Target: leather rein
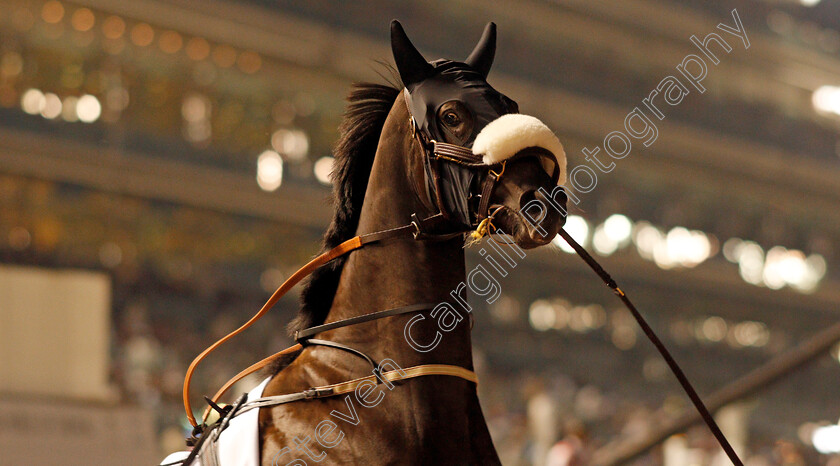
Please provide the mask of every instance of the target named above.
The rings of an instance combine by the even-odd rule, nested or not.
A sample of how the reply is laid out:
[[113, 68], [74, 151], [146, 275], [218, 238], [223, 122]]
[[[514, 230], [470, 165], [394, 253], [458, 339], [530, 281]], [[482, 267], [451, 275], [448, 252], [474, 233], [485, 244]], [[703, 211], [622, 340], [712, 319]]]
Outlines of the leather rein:
[[[318, 268], [337, 258], [368, 245], [408, 236], [420, 241], [446, 241], [463, 235], [474, 227], [473, 237], [479, 239], [490, 231], [494, 214], [489, 212], [492, 192], [504, 173], [507, 160], [493, 165], [482, 164], [482, 156], [473, 154], [471, 149], [453, 144], [437, 142], [418, 130], [414, 118], [410, 116], [411, 135], [422, 147], [426, 161], [431, 167], [432, 177], [426, 183], [432, 187], [434, 201], [440, 212], [424, 219], [412, 214], [410, 223], [399, 227], [356, 236], [321, 254], [299, 269], [281, 284], [257, 313], [241, 326], [202, 351], [190, 364], [185, 376], [182, 395], [187, 418], [194, 428], [192, 436], [188, 441], [196, 450], [205, 437], [206, 422], [212, 409], [220, 413], [219, 423], [227, 423], [232, 416], [254, 408], [339, 395], [353, 390], [362, 381], [375, 379], [380, 383], [384, 381], [395, 381], [427, 375], [445, 375], [459, 377], [477, 384], [477, 378], [474, 372], [459, 366], [436, 364], [421, 365], [383, 373], [375, 360], [363, 352], [336, 342], [312, 338], [316, 333], [393, 316], [433, 309], [437, 303], [421, 303], [376, 312], [299, 330], [294, 333], [295, 344], [248, 367], [229, 380], [211, 398], [205, 397], [208, 405], [199, 424], [194, 417], [189, 399], [191, 379], [199, 363], [220, 346], [248, 328], [265, 315], [288, 291]], [[247, 402], [241, 399], [233, 405], [221, 409], [216, 403], [239, 380], [263, 368], [281, 356], [293, 354], [312, 344], [330, 347], [350, 353], [367, 361], [372, 367], [374, 375], [324, 387], [316, 387], [297, 393], [260, 398]], [[451, 225], [450, 216], [441, 195], [441, 177], [438, 164], [444, 161], [452, 162], [475, 170], [486, 169], [488, 173], [482, 183], [476, 219], [469, 228], [447, 233], [435, 233], [435, 228], [443, 224]], [[555, 163], [553, 178], [556, 182], [559, 175], [559, 165]], [[537, 151], [538, 155], [554, 158], [546, 151], [547, 155]]]
[[[382, 373], [379, 363], [365, 353], [340, 343], [312, 338], [316, 334], [330, 330], [393, 316], [434, 309], [435, 303], [422, 303], [385, 310], [295, 331], [296, 344], [264, 359], [243, 370], [231, 379], [211, 398], [204, 397], [208, 403], [199, 426], [193, 416], [189, 398], [189, 389], [192, 376], [198, 364], [211, 352], [252, 325], [269, 311], [289, 290], [319, 267], [339, 257], [368, 245], [410, 235], [416, 240], [445, 241], [463, 235], [468, 229], [447, 233], [432, 233], [432, 229], [450, 219], [441, 195], [441, 176], [437, 164], [447, 161], [475, 169], [487, 169], [487, 175], [482, 183], [480, 199], [475, 221], [470, 225], [475, 239], [479, 239], [489, 232], [495, 212], [489, 214], [491, 193], [503, 174], [508, 159], [492, 166], [483, 164], [481, 158], [465, 147], [433, 140], [417, 130], [415, 119], [410, 117], [412, 139], [419, 141], [432, 171], [431, 183], [439, 212], [423, 220], [413, 213], [409, 224], [394, 228], [357, 236], [316, 257], [293, 274], [275, 291], [259, 311], [244, 324], [209, 347], [196, 357], [190, 365], [184, 380], [183, 399], [188, 419], [194, 427], [192, 437], [187, 441], [194, 449], [185, 460], [176, 464], [189, 465], [198, 454], [202, 443], [211, 436], [216, 438], [233, 417], [252, 409], [294, 402], [335, 396], [351, 392], [360, 384], [367, 381], [389, 384], [393, 382], [428, 375], [442, 375], [458, 377], [477, 384], [477, 377], [474, 372], [459, 366], [440, 364], [426, 364]], [[263, 397], [248, 401], [244, 393], [234, 404], [221, 408], [216, 403], [234, 384], [246, 376], [264, 367], [281, 356], [295, 353], [310, 345], [326, 346], [348, 352], [367, 361], [372, 367], [373, 375], [290, 394]], [[718, 426], [713, 417], [673, 357], [625, 293], [595, 259], [564, 230], [560, 229], [559, 234], [627, 307], [648, 338], [660, 353], [727, 456], [735, 465], [742, 466], [742, 462]], [[219, 411], [220, 419], [210, 427], [205, 424], [211, 410]], [[552, 177], [556, 184], [560, 167], [555, 163]], [[537, 151], [536, 155], [553, 159], [553, 154]], [[218, 428], [211, 434], [205, 435], [207, 428]]]

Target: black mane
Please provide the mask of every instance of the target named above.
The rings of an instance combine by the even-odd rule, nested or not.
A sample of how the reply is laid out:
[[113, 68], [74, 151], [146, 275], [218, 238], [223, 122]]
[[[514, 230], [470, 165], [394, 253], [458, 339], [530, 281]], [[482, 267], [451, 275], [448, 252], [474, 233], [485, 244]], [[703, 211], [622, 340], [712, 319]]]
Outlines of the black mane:
[[[347, 98], [348, 106], [339, 129], [340, 136], [334, 148], [334, 163], [331, 178], [333, 186], [334, 217], [323, 238], [323, 252], [331, 249], [355, 235], [374, 157], [384, 123], [400, 91], [398, 85], [385, 85], [369, 83], [355, 83]], [[290, 332], [320, 324], [325, 321], [337, 289], [342, 269], [346, 261], [346, 256], [338, 258], [316, 270], [304, 283], [301, 295], [301, 308], [297, 316], [289, 325]], [[270, 372], [275, 373], [292, 360], [287, 358], [273, 364]]]

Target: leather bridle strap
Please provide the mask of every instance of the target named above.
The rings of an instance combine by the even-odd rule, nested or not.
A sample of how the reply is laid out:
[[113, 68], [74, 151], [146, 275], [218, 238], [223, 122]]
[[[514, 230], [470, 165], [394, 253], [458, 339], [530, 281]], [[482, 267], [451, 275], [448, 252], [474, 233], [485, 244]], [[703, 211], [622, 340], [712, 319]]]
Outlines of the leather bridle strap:
[[490, 201], [493, 192], [497, 183], [501, 178], [505, 170], [507, 161], [503, 161], [501, 171], [497, 173], [495, 170], [489, 170], [484, 180], [479, 203], [476, 220], [480, 222], [489, 216]]
[[[261, 318], [293, 287], [319, 267], [343, 255], [367, 245], [412, 234], [417, 239], [434, 239], [440, 236], [448, 239], [452, 234], [437, 235], [427, 230], [443, 220], [443, 216], [439, 213], [425, 219], [419, 219], [416, 215], [412, 216], [412, 222], [403, 226], [358, 236], [345, 241], [334, 248], [316, 257], [293, 274], [276, 290], [258, 312], [240, 327], [219, 340], [199, 354], [192, 362], [188, 368], [185, 376], [182, 395], [185, 409], [188, 419], [195, 428], [198, 424], [193, 415], [189, 398], [189, 392], [192, 376], [199, 363], [220, 346], [252, 325]], [[293, 353], [300, 350], [299, 343], [253, 365], [229, 381], [211, 400], [215, 402], [234, 383], [243, 377], [263, 367], [279, 356]], [[209, 408], [205, 413], [204, 420], [209, 413]]]
[[[295, 332], [294, 338], [297, 343], [256, 363], [242, 371], [228, 381], [210, 400], [216, 402], [237, 382], [243, 378], [263, 368], [281, 356], [301, 351], [305, 345], [316, 345], [327, 346], [348, 351], [363, 358], [375, 368], [377, 364], [367, 355], [351, 348], [332, 342], [325, 343], [321, 340], [313, 340], [308, 338], [314, 335], [325, 331], [375, 320], [387, 317], [431, 309], [435, 307], [436, 303], [423, 303], [395, 308], [346, 319], [301, 330]], [[208, 418], [212, 406], [207, 406], [202, 417], [203, 423]]]
[[361, 323], [370, 322], [382, 318], [431, 309], [435, 308], [436, 304], [432, 303], [424, 303], [395, 308], [346, 319], [305, 329], [295, 332], [294, 337], [296, 341], [304, 347], [314, 345], [318, 345], [341, 350], [362, 358], [371, 366], [374, 374], [378, 374], [378, 370], [379, 364], [370, 356], [364, 352], [343, 344], [327, 340], [317, 339], [310, 338], [315, 334], [330, 330]]
[[[506, 163], [527, 156], [535, 156], [539, 159], [545, 158], [551, 161], [553, 167], [550, 174], [552, 185], [556, 185], [559, 179], [560, 167], [555, 155], [542, 147], [531, 147], [529, 152], [522, 151], [502, 161], [489, 165], [485, 164], [482, 155], [473, 154], [472, 150], [463, 146], [430, 140], [428, 144], [424, 143], [422, 132], [416, 132], [416, 137], [423, 147], [428, 147], [427, 156], [430, 160], [430, 165], [433, 177], [432, 183], [435, 193], [435, 201], [442, 214], [448, 215], [441, 194], [440, 168], [437, 164], [439, 160], [443, 160], [474, 169], [486, 169], [487, 173], [481, 185], [480, 202], [476, 214], [476, 220], [479, 224], [489, 216], [490, 199], [495, 188], [505, 170]], [[413, 118], [410, 123], [414, 125]]]
[[[298, 401], [319, 399], [336, 396], [355, 391], [360, 384], [369, 381], [378, 383], [383, 381], [394, 382], [425, 376], [439, 375], [457, 377], [477, 385], [478, 379], [475, 372], [459, 366], [440, 364], [425, 364], [402, 369], [397, 369], [330, 385], [315, 387], [296, 393], [263, 397], [248, 401], [246, 392], [232, 407], [218, 422], [212, 425], [210, 429], [222, 429], [235, 417], [253, 409], [290, 403]], [[209, 431], [201, 434], [187, 459], [168, 464], [171, 466], [178, 465], [190, 465], [198, 455], [204, 442], [210, 436]]]
[[294, 339], [298, 342], [319, 333], [334, 329], [366, 322], [392, 316], [432, 309], [437, 305], [434, 303], [423, 303], [399, 307], [371, 313], [334, 322], [316, 326], [294, 332]]
[[673, 357], [643, 317], [624, 292], [620, 289], [615, 281], [586, 250], [571, 237], [563, 228], [558, 233], [602, 280], [626, 306], [642, 329], [645, 334], [659, 352], [673, 373], [722, 448], [734, 465], [743, 466], [743, 464], [735, 451], [722, 432], [711, 414]]
[[[245, 377], [263, 368], [277, 359], [282, 356], [295, 353], [301, 351], [303, 347], [300, 342], [285, 349], [265, 358], [243, 370], [226, 382], [213, 396], [210, 400], [216, 402], [236, 383]], [[211, 407], [209, 403], [202, 416], [202, 423], [205, 423], [211, 411]]]
[[431, 140], [432, 153], [434, 157], [454, 162], [465, 166], [486, 168], [489, 165], [483, 164], [483, 156], [473, 154], [472, 150], [463, 146]]
[[185, 377], [182, 396], [187, 416], [193, 427], [198, 425], [193, 415], [189, 399], [189, 391], [192, 375], [199, 363], [220, 346], [252, 325], [262, 317], [294, 286], [319, 267], [349, 252], [362, 247], [361, 237], [357, 236], [322, 254], [312, 260], [289, 277], [271, 296], [259, 311], [244, 324], [237, 329], [225, 336], [203, 351], [194, 359], [188, 368]]
[[[375, 374], [368, 376], [330, 385], [311, 388], [304, 391], [291, 394], [262, 397], [246, 402], [236, 414], [240, 414], [251, 409], [273, 406], [303, 400], [309, 400], [330, 397], [352, 392], [362, 383], [368, 381], [376, 382], [378, 378]], [[473, 383], [479, 383], [475, 372], [459, 366], [440, 364], [426, 364], [379, 373], [379, 378], [391, 382], [395, 382], [423, 376], [440, 375], [458, 377]]]

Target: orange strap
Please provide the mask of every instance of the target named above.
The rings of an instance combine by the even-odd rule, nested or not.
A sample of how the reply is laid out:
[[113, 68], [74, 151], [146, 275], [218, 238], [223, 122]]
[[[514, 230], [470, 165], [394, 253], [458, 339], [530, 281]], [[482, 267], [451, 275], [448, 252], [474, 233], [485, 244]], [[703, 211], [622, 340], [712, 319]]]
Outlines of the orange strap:
[[[280, 395], [266, 396], [247, 401], [235, 415], [240, 414], [251, 409], [274, 406], [299, 401], [327, 398], [355, 391], [363, 382], [377, 382], [377, 375], [368, 376], [334, 384], [310, 388], [301, 392]], [[474, 372], [463, 367], [443, 364], [427, 364], [402, 369], [400, 368], [379, 374], [378, 379], [392, 382], [401, 381], [423, 376], [440, 375], [458, 377], [473, 383], [478, 384], [478, 379]]]
[[[405, 369], [388, 371], [381, 374], [382, 378], [391, 382], [424, 376], [433, 375], [442, 375], [458, 377], [477, 384], [478, 380], [477, 376], [474, 371], [469, 370], [459, 366], [440, 364], [428, 364], [424, 365], [414, 366]], [[376, 381], [376, 375], [368, 376], [340, 383], [334, 384], [324, 387], [317, 387], [316, 390], [327, 389], [333, 389], [332, 395], [337, 395], [354, 391], [363, 381]]]
[[[360, 235], [342, 243], [338, 246], [315, 258], [293, 274], [273, 293], [257, 314], [240, 327], [219, 340], [199, 354], [191, 363], [185, 376], [183, 390], [183, 401], [187, 416], [192, 426], [198, 426], [193, 415], [189, 398], [189, 390], [192, 376], [198, 364], [210, 353], [221, 345], [251, 326], [273, 307], [289, 290], [319, 267], [342, 255], [361, 247], [363, 243]], [[243, 371], [245, 375], [256, 370], [265, 365], [276, 356], [296, 351], [299, 345], [295, 345], [275, 355], [265, 359]], [[226, 390], [233, 382], [228, 382], [222, 390]], [[214, 396], [213, 401], [218, 399]]]
[[[274, 354], [250, 366], [239, 373], [225, 383], [213, 396], [210, 400], [215, 403], [237, 382], [248, 375], [261, 369], [279, 357], [285, 355], [300, 351], [304, 347], [299, 343]], [[206, 423], [208, 417], [211, 412], [212, 407], [209, 404], [202, 416], [202, 424]]]

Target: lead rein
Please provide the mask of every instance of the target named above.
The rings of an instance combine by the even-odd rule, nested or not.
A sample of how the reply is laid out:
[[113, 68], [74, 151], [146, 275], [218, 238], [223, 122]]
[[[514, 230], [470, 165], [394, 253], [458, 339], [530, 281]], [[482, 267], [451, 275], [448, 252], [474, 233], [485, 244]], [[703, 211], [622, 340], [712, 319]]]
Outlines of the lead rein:
[[615, 281], [586, 250], [571, 237], [564, 229], [560, 229], [558, 233], [575, 251], [581, 258], [619, 298], [630, 311], [648, 338], [660, 353], [715, 437], [734, 465], [743, 466], [742, 462], [693, 387], [673, 357], [624, 292], [620, 289]]

